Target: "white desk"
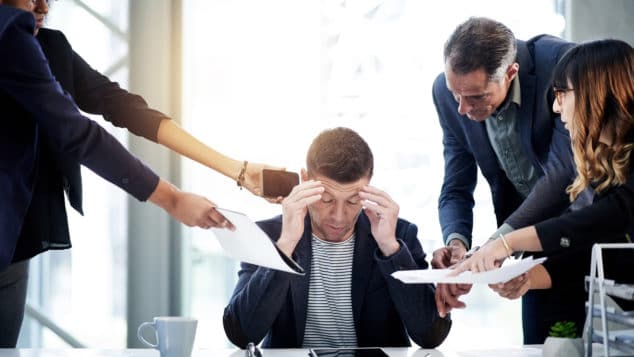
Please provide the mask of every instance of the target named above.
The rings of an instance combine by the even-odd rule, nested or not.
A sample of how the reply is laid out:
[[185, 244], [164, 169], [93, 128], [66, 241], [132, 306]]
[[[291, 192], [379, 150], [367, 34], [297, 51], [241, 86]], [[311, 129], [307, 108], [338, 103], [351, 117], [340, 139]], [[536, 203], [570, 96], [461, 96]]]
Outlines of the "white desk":
[[[103, 349], [0, 349], [0, 357], [160, 357], [159, 351], [151, 349], [115, 349], [111, 350]], [[426, 357], [429, 352], [429, 357], [470, 357], [474, 356], [505, 357], [541, 357], [541, 349], [537, 347], [518, 347], [516, 348], [483, 350], [463, 351], [455, 352], [439, 350], [426, 350], [415, 348], [385, 348], [383, 349], [390, 357]], [[236, 349], [199, 349], [192, 352], [192, 357], [245, 357], [245, 351]], [[305, 349], [263, 349], [263, 357], [307, 357], [309, 351]]]
[[[541, 357], [541, 346], [523, 346], [504, 348], [452, 351], [446, 351], [442, 347], [437, 350], [427, 350], [415, 348], [386, 348], [382, 349], [391, 357], [426, 357], [429, 352], [429, 357], [473, 357], [477, 356], [498, 357]], [[33, 349], [0, 349], [0, 357], [160, 357], [159, 351], [151, 349]], [[192, 353], [192, 357], [245, 357], [245, 351], [236, 349], [197, 349]], [[305, 349], [264, 349], [262, 357], [307, 357], [309, 351]], [[602, 356], [601, 350], [599, 345], [595, 345], [593, 356]]]

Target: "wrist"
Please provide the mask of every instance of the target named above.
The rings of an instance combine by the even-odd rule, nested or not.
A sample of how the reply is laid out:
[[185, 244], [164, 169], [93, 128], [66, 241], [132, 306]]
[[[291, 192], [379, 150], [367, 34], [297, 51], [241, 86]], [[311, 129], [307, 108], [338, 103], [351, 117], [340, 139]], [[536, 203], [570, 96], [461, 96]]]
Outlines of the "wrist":
[[178, 189], [163, 179], [159, 179], [157, 186], [148, 199], [151, 202], [167, 211], [171, 211], [176, 204], [176, 196]]
[[397, 241], [395, 237], [392, 241], [382, 244], [379, 245], [379, 248], [384, 257], [389, 257], [397, 253], [400, 249], [400, 245], [398, 241]]
[[277, 247], [285, 254], [289, 257], [291, 257], [300, 239], [296, 239], [290, 238], [286, 235], [282, 234], [276, 243]]
[[465, 245], [463, 241], [457, 238], [453, 238], [455, 239], [451, 239], [447, 244], [447, 247], [455, 247], [460, 248], [466, 250], [464, 251], [468, 250], [467, 246]]

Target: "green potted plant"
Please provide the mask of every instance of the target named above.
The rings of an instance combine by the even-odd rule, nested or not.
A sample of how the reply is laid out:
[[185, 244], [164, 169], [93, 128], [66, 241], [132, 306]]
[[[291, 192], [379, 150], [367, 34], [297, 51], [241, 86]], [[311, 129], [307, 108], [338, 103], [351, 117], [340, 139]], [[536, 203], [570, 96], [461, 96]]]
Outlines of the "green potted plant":
[[562, 321], [560, 322], [556, 322], [551, 328], [547, 338], [544, 343], [542, 355], [545, 357], [564, 356], [570, 357], [583, 356], [584, 352], [583, 340], [579, 335], [576, 324], [570, 321]]

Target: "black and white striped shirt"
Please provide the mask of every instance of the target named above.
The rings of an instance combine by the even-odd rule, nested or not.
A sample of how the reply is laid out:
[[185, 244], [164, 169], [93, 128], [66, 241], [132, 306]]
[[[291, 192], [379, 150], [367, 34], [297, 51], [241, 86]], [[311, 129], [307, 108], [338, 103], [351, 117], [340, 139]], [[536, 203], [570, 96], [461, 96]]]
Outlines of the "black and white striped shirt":
[[312, 240], [312, 257], [309, 287], [306, 326], [304, 336], [303, 347], [357, 347], [356, 334], [353, 317], [351, 297], [351, 283], [355, 238], [354, 234], [345, 241], [336, 243], [324, 241], [313, 235]]

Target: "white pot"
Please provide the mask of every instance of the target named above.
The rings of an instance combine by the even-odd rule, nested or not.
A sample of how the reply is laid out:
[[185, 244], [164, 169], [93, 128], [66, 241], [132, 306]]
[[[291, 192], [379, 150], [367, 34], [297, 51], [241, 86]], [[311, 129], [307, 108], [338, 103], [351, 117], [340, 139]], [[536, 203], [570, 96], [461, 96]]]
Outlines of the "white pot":
[[582, 338], [571, 338], [551, 337], [547, 337], [544, 343], [542, 353], [542, 357], [582, 357], [584, 354], [584, 347]]

